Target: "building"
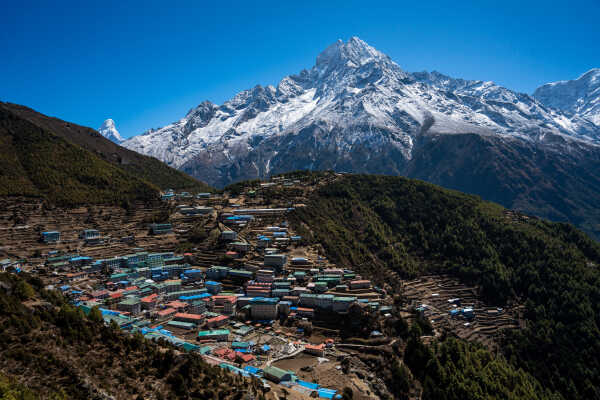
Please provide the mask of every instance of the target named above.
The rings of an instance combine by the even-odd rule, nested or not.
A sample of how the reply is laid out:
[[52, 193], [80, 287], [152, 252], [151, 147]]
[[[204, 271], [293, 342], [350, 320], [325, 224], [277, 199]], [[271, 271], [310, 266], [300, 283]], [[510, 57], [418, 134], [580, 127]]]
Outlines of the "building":
[[355, 280], [350, 282], [349, 286], [351, 290], [362, 289], [369, 289], [371, 286], [371, 282], [368, 280]]
[[317, 295], [308, 293], [301, 293], [299, 296], [299, 300], [298, 304], [301, 306], [306, 307], [315, 307], [317, 304]]
[[220, 315], [215, 317], [207, 319], [206, 321], [206, 325], [209, 329], [221, 326], [227, 324], [229, 320], [229, 317], [225, 315]]
[[140, 313], [141, 311], [141, 303], [139, 298], [134, 297], [130, 297], [125, 299], [117, 304], [117, 308], [119, 311], [128, 312], [132, 314], [132, 315], [136, 315]]
[[80, 236], [86, 243], [87, 244], [97, 244], [101, 242], [101, 236], [99, 231], [95, 229], [85, 229], [87, 230], [83, 230]]
[[174, 320], [185, 322], [193, 323], [199, 325], [205, 318], [205, 316], [200, 314], [178, 313], [177, 312], [174, 316]]
[[184, 312], [188, 305], [188, 303], [175, 300], [168, 303], [166, 305], [167, 308], [173, 308], [177, 310], [179, 312]]
[[273, 267], [279, 269], [283, 268], [285, 265], [287, 260], [287, 256], [283, 254], [266, 254], [264, 257], [264, 265], [266, 266]]
[[278, 307], [280, 313], [287, 316], [288, 315], [289, 315], [292, 304], [290, 301], [280, 301]]
[[46, 243], [52, 243], [60, 241], [60, 232], [56, 231], [45, 231], [47, 232], [42, 232], [41, 237], [43, 242]]
[[312, 308], [301, 307], [297, 307], [295, 311], [297, 314], [298, 315], [302, 317], [313, 318], [314, 316], [314, 309]]
[[206, 304], [207, 303], [201, 300], [196, 300], [191, 303], [189, 309], [189, 313], [196, 314], [201, 314], [205, 312], [207, 308]]
[[263, 208], [259, 209], [237, 209], [232, 212], [237, 215], [244, 214], [262, 216], [273, 216], [282, 215], [291, 210], [287, 208]]
[[207, 269], [206, 274], [208, 279], [213, 279], [220, 280], [226, 278], [230, 270], [230, 268], [229, 267], [219, 266], [214, 266], [214, 265]]
[[167, 322], [167, 326], [182, 329], [188, 330], [192, 330], [196, 328], [196, 324], [191, 322], [186, 322], [174, 320]]
[[356, 301], [356, 297], [334, 297], [332, 307], [333, 311], [338, 312], [347, 312], [351, 304], [352, 304]]
[[155, 223], [150, 225], [150, 227], [152, 234], [156, 235], [167, 234], [174, 232], [173, 231], [172, 225], [169, 223]]
[[235, 354], [236, 358], [235, 358], [238, 362], [243, 363], [248, 363], [254, 361], [256, 357], [255, 356], [251, 354], [243, 353], [236, 351]]
[[207, 281], [206, 280], [205, 285], [208, 291], [208, 293], [210, 293], [214, 295], [218, 294], [221, 290], [222, 287], [220, 282], [211, 281]]
[[275, 278], [272, 270], [265, 269], [261, 269], [256, 272], [256, 280], [259, 282], [273, 282]]
[[83, 256], [77, 256], [70, 259], [69, 260], [69, 264], [73, 267], [80, 267], [91, 264], [93, 260], [91, 257]]
[[229, 230], [228, 230], [221, 232], [221, 239], [225, 241], [233, 241], [237, 240], [237, 232]]
[[325, 352], [325, 346], [323, 343], [319, 345], [313, 345], [309, 344], [305, 345], [304, 352], [313, 355], [320, 357], [323, 357]]
[[209, 214], [213, 212], [213, 208], [211, 207], [204, 207], [199, 206], [195, 207], [184, 207], [179, 209], [180, 213], [186, 216], [191, 216], [204, 215]]
[[252, 279], [253, 275], [253, 272], [245, 270], [237, 269], [231, 269], [229, 272], [228, 276], [233, 279], [235, 279], [239, 281], [246, 281]]
[[141, 299], [141, 305], [142, 309], [147, 310], [155, 309], [156, 304], [158, 296], [157, 294], [151, 294]]
[[256, 297], [250, 301], [251, 311], [251, 317], [256, 320], [272, 320], [277, 318], [278, 310], [278, 299], [274, 298]]
[[177, 313], [177, 310], [172, 308], [167, 308], [163, 310], [161, 310], [156, 312], [157, 317], [160, 319], [168, 318], [169, 317]]
[[234, 242], [229, 245], [233, 251], [240, 252], [244, 253], [250, 250], [250, 244], [248, 243], [242, 242], [236, 241], [238, 242]]
[[232, 315], [235, 313], [236, 307], [236, 303], [237, 299], [238, 298], [234, 297], [225, 300], [223, 306], [223, 313], [228, 315]]
[[263, 371], [264, 377], [276, 383], [279, 383], [283, 381], [291, 381], [292, 379], [293, 373], [273, 366], [267, 366]]
[[219, 330], [211, 330], [199, 331], [198, 336], [199, 340], [210, 340], [223, 341], [227, 341], [229, 336], [229, 330], [223, 329]]
[[316, 306], [323, 309], [330, 309], [332, 308], [334, 296], [329, 294], [319, 294], [321, 295], [317, 295], [316, 302]]

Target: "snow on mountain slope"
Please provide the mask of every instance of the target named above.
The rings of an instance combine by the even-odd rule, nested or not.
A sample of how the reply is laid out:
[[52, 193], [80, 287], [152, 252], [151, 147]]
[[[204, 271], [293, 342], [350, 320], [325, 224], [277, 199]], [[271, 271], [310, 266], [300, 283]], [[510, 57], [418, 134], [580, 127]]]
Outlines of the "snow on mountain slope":
[[113, 120], [111, 119], [107, 119], [98, 130], [99, 133], [106, 138], [118, 144], [120, 144], [123, 140], [118, 131]]
[[[277, 162], [305, 168], [357, 168], [356, 159], [373, 162], [374, 171], [393, 172], [412, 157], [415, 145], [422, 137], [434, 134], [474, 133], [555, 145], [554, 137], [600, 144], [600, 129], [589, 120], [578, 115], [569, 115], [545, 106], [529, 95], [514, 92], [489, 82], [454, 79], [435, 72], [407, 73], [387, 56], [354, 36], [346, 42], [337, 41], [322, 52], [311, 69], [283, 78], [277, 86], [258, 86], [240, 93], [220, 106], [207, 102], [202, 103], [177, 122], [126, 140], [122, 145], [138, 152], [156, 157], [171, 165], [219, 186], [244, 176], [261, 176], [271, 173]], [[387, 162], [386, 158], [392, 157], [394, 166], [391, 170], [380, 167]]]
[[600, 126], [600, 68], [590, 70], [575, 80], [554, 82], [546, 84], [538, 88], [534, 93], [534, 97], [544, 104], [572, 115], [586, 118]]

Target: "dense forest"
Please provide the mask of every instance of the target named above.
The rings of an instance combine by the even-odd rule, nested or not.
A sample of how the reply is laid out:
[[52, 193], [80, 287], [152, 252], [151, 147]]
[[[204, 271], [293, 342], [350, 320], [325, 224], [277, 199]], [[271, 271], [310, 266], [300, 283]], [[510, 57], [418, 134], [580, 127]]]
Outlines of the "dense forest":
[[9, 196], [31, 196], [44, 198], [57, 205], [70, 205], [86, 203], [108, 203], [119, 204], [124, 201], [157, 199], [159, 190], [153, 185], [135, 177], [105, 161], [90, 152], [24, 120], [0, 107], [0, 195]]
[[181, 352], [165, 342], [155, 343], [144, 339], [140, 334], [132, 335], [121, 332], [115, 324], [105, 325], [97, 308], [85, 316], [82, 311], [69, 305], [58, 292], [44, 290], [39, 279], [23, 274], [15, 275], [0, 272], [0, 391], [0, 399], [99, 399], [111, 396], [117, 399], [172, 399], [177, 398], [218, 399], [242, 399], [245, 393], [251, 393], [260, 398], [261, 393], [256, 382], [237, 377], [217, 367], [213, 367], [203, 362], [199, 356]]
[[483, 298], [492, 304], [502, 305], [508, 302], [525, 303], [527, 328], [506, 335], [502, 348], [506, 359], [513, 365], [535, 376], [544, 387], [558, 392], [566, 399], [600, 399], [600, 280], [600, 245], [568, 224], [553, 223], [508, 211], [498, 205], [482, 201], [477, 197], [441, 188], [421, 181], [395, 177], [367, 175], [348, 175], [316, 190], [311, 196], [306, 207], [298, 209], [292, 218], [297, 230], [309, 240], [321, 243], [330, 257], [340, 265], [354, 266], [380, 283], [395, 283], [389, 278], [392, 271], [405, 278], [427, 273], [448, 273], [480, 287]]

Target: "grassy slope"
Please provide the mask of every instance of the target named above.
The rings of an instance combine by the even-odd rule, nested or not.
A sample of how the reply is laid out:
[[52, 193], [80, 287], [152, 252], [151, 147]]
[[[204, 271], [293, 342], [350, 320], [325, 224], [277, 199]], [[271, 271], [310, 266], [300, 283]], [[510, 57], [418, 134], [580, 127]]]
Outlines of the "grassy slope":
[[120, 146], [105, 138], [96, 131], [90, 128], [81, 126], [55, 118], [44, 115], [24, 106], [0, 102], [0, 107], [28, 121], [34, 125], [40, 127], [77, 145], [94, 153], [99, 157], [138, 178], [149, 182], [162, 189], [171, 188], [177, 190], [184, 189], [198, 191], [213, 191], [208, 185], [182, 172], [172, 168], [152, 157], [145, 156]]
[[508, 359], [534, 375], [546, 386], [571, 399], [600, 398], [600, 308], [600, 245], [569, 225], [507, 215], [502, 207], [475, 197], [444, 189], [419, 181], [395, 177], [355, 175], [345, 177], [316, 191], [305, 208], [297, 211], [295, 224], [303, 235], [322, 243], [335, 261], [342, 265], [355, 266], [380, 282], [386, 281], [391, 270], [403, 276], [414, 276], [427, 272], [440, 272], [453, 274], [468, 282], [481, 285], [483, 295], [490, 301], [500, 304], [517, 298], [526, 302], [529, 324], [526, 330], [508, 337], [505, 348]]
[[152, 200], [158, 197], [158, 188], [118, 168], [86, 150], [58, 136], [23, 119], [4, 108], [0, 107], [0, 194], [12, 196], [19, 195], [43, 197], [56, 204], [67, 205], [86, 203], [118, 203], [124, 200]]
[[[118, 328], [105, 325], [92, 315], [85, 317], [83, 313], [67, 304], [59, 293], [43, 291], [40, 280], [26, 276], [21, 277], [0, 273], [0, 368], [5, 377], [0, 376], [0, 394], [3, 389], [29, 392], [29, 398], [50, 398], [51, 393], [61, 394], [58, 398], [81, 399], [100, 399], [110, 395], [117, 399], [163, 399], [167, 398], [230, 399], [243, 389], [252, 390], [252, 384], [248, 381], [244, 382], [223, 370], [204, 363], [199, 356], [190, 354], [178, 354], [167, 345], [160, 346], [144, 339], [139, 335], [130, 335], [119, 332]], [[14, 384], [15, 380], [27, 388]], [[6, 382], [7, 375], [13, 383]]]

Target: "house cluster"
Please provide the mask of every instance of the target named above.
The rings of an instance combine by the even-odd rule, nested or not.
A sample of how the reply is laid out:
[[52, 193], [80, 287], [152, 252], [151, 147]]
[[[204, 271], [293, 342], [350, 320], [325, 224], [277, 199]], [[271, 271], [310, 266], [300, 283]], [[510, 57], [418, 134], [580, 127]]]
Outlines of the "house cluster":
[[216, 195], [206, 192], [194, 194], [184, 191], [177, 193], [172, 189], [166, 189], [161, 195], [161, 199], [164, 201], [178, 200], [193, 199], [193, 198], [200, 199], [210, 199]]
[[[333, 341], [314, 344], [306, 344], [302, 327], [312, 320], [316, 325], [333, 314], [354, 316], [358, 313], [384, 313], [390, 308], [380, 302], [382, 291], [351, 269], [335, 267], [303, 248], [302, 236], [294, 235], [284, 216], [294, 208], [287, 207], [271, 208], [246, 207], [237, 199], [224, 202], [203, 203], [192, 200], [215, 198], [211, 193], [193, 194], [168, 190], [162, 194], [163, 200], [176, 202], [174, 208], [179, 215], [171, 219], [175, 223], [203, 216], [213, 218], [220, 231], [215, 248], [207, 251], [220, 256], [204, 263], [205, 259], [190, 253], [182, 255], [169, 251], [151, 252], [133, 246], [110, 258], [93, 258], [79, 247], [77, 251], [59, 253], [56, 249], [47, 253], [45, 265], [52, 286], [60, 290], [87, 314], [97, 306], [106, 324], [115, 324], [124, 331], [140, 333], [148, 339], [165, 341], [183, 349], [222, 360], [221, 367], [246, 376], [255, 376], [266, 382], [282, 383], [300, 390], [317, 391], [320, 397], [334, 396], [335, 391], [299, 379], [290, 371], [281, 370], [265, 361], [300, 352], [324, 358]], [[97, 229], [84, 229], [78, 237], [90, 244], [102, 244], [104, 239]], [[175, 232], [172, 223], [152, 223], [148, 227], [154, 236]], [[41, 239], [47, 243], [60, 241], [60, 231], [41, 232]], [[294, 181], [274, 178], [274, 184], [291, 185]], [[274, 343], [257, 340], [266, 334], [273, 336]], [[155, 249], [167, 249], [172, 247], [153, 245]], [[93, 248], [89, 254], [99, 254]]]

